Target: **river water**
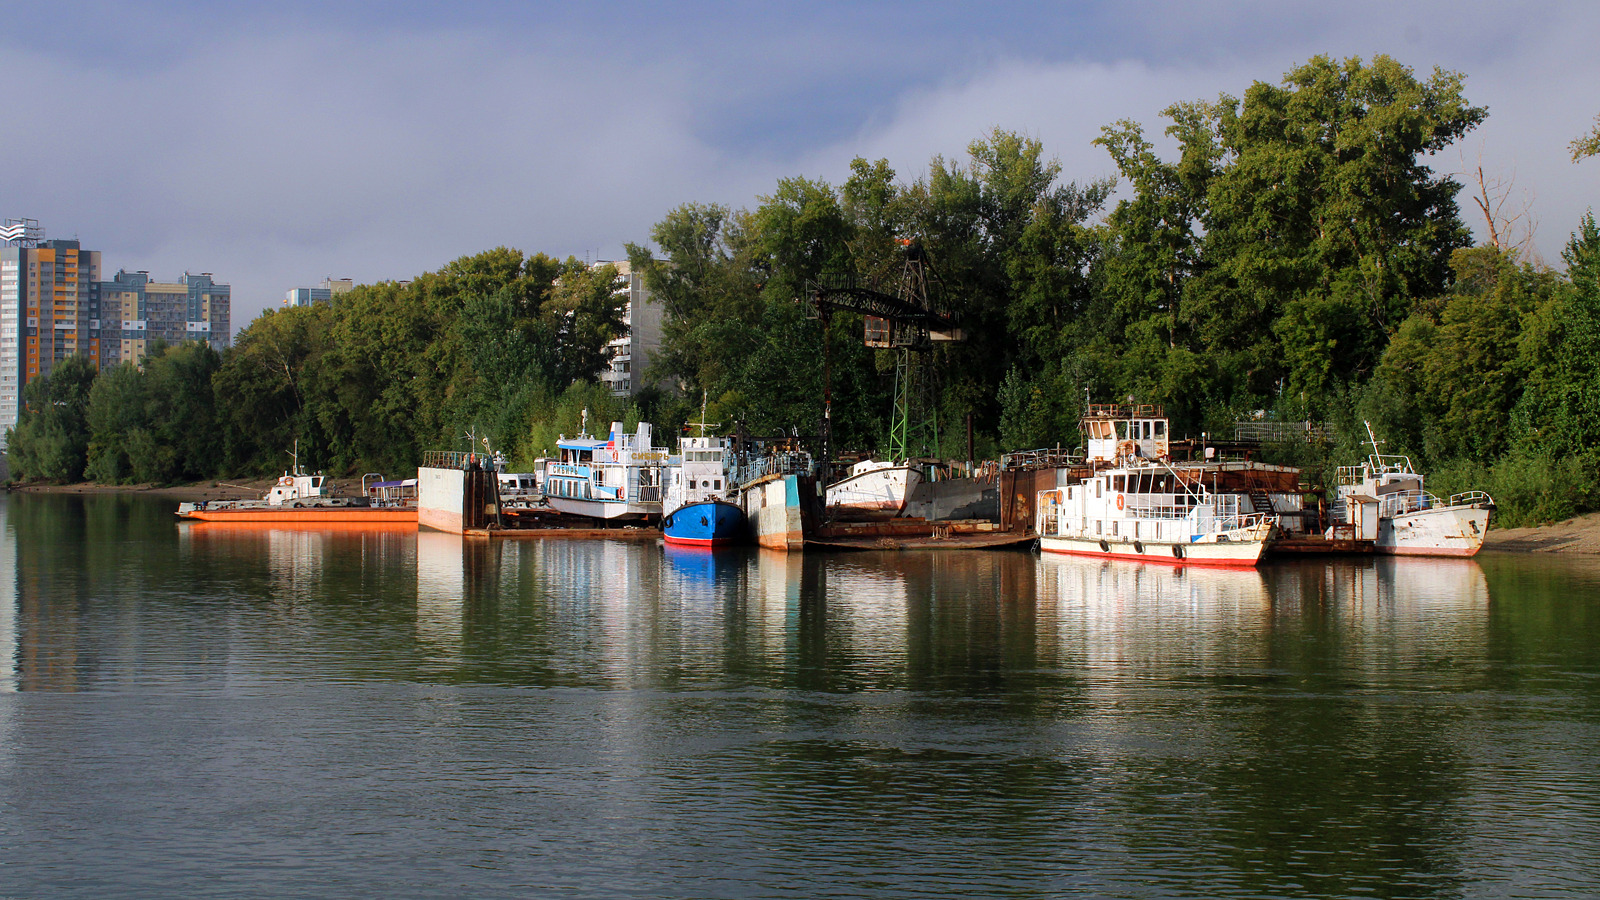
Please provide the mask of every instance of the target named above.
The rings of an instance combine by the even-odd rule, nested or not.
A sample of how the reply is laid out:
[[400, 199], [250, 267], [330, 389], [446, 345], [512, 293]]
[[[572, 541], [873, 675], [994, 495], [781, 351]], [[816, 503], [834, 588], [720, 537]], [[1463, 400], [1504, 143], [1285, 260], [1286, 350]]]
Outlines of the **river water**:
[[1272, 563], [1255, 572], [1212, 572], [1001, 552], [848, 554], [686, 553], [639, 541], [481, 541], [413, 531], [333, 532], [174, 524], [171, 503], [134, 496], [0, 498], [0, 898], [87, 897], [1591, 897], [1600, 889], [1600, 561], [1487, 554], [1474, 561], [1360, 560]]

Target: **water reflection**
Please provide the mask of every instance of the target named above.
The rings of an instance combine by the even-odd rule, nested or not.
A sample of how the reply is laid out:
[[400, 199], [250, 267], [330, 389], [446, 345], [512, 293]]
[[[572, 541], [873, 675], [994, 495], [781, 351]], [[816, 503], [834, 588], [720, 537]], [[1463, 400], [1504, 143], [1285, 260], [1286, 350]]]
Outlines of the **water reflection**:
[[308, 871], [311, 882], [267, 889], [235, 865], [231, 893], [511, 894], [530, 884], [636, 896], [731, 896], [765, 884], [773, 895], [1449, 896], [1537, 894], [1600, 886], [1590, 848], [1600, 842], [1600, 566], [1571, 560], [1350, 560], [1276, 564], [1236, 573], [1019, 553], [781, 554], [768, 551], [690, 552], [628, 540], [481, 541], [429, 532], [181, 528], [150, 504], [28, 497], [0, 501], [0, 674], [0, 788], [0, 863], [27, 895], [45, 894], [59, 871], [91, 872], [84, 884], [126, 884], [135, 872], [203, 894], [196, 871], [247, 856], [259, 871]]

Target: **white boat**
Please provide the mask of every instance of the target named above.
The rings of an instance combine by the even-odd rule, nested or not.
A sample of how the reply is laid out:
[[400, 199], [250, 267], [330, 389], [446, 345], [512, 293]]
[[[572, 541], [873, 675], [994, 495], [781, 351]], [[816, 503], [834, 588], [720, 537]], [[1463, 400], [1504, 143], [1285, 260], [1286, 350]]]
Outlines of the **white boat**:
[[851, 467], [849, 475], [828, 487], [826, 491], [826, 504], [829, 508], [898, 513], [902, 511], [908, 498], [922, 480], [921, 468], [905, 463], [868, 460], [857, 463]]
[[1247, 511], [1240, 494], [1207, 490], [1203, 467], [1176, 470], [1169, 464], [1169, 424], [1158, 406], [1091, 405], [1082, 422], [1089, 475], [1074, 482], [1038, 492], [1035, 510], [1035, 527], [1042, 551], [1111, 558], [1202, 565], [1254, 567], [1277, 532], [1277, 516]]
[[1241, 512], [1237, 494], [1214, 494], [1161, 463], [1107, 468], [1076, 484], [1038, 492], [1036, 527], [1042, 551], [1111, 558], [1188, 564], [1251, 567], [1257, 565], [1276, 530], [1276, 516]]
[[575, 437], [560, 436], [557, 443], [560, 457], [546, 464], [543, 481], [544, 498], [549, 507], [559, 512], [599, 519], [653, 519], [661, 513], [661, 478], [668, 455], [665, 449], [651, 446], [651, 425], [641, 422], [635, 434], [627, 434], [622, 422], [613, 422], [607, 439], [601, 440], [582, 433]]
[[[1338, 468], [1336, 515], [1371, 533], [1376, 553], [1401, 555], [1471, 557], [1481, 550], [1495, 508], [1492, 498], [1483, 491], [1468, 491], [1442, 499], [1424, 490], [1424, 477], [1415, 471], [1408, 456], [1379, 454], [1378, 442], [1368, 425], [1369, 442], [1374, 449], [1365, 464]], [[1376, 511], [1375, 529], [1370, 517]]]

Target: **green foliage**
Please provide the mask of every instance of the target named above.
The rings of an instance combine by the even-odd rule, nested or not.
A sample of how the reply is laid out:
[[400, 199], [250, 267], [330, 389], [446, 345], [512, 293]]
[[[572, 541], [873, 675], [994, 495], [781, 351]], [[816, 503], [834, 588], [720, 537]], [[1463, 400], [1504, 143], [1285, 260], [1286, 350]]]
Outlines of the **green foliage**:
[[1594, 452], [1600, 445], [1600, 231], [1592, 213], [1585, 216], [1562, 255], [1568, 267], [1568, 281], [1532, 313], [1519, 341], [1519, 363], [1523, 376], [1523, 391], [1511, 418], [1519, 447], [1523, 452], [1560, 457]]
[[211, 477], [223, 470], [222, 449], [224, 445], [213, 382], [222, 364], [218, 353], [202, 342], [186, 342], [171, 348], [159, 343], [150, 346], [140, 368], [126, 362], [99, 375], [90, 391], [87, 418], [90, 433], [86, 477], [106, 483], [147, 482], [162, 483]]
[[1597, 475], [1597, 454], [1557, 457], [1514, 453], [1488, 464], [1473, 460], [1455, 460], [1439, 465], [1428, 474], [1428, 490], [1440, 497], [1471, 490], [1487, 491], [1497, 504], [1493, 525], [1508, 528], [1523, 527], [1560, 521], [1596, 507], [1600, 502], [1600, 479]]
[[1404, 322], [1384, 355], [1366, 393], [1369, 415], [1398, 452], [1408, 452], [1430, 462], [1463, 457], [1486, 462], [1507, 453], [1516, 437], [1512, 430], [1513, 411], [1522, 398], [1527, 361], [1520, 348], [1524, 322], [1552, 299], [1558, 284], [1552, 273], [1516, 263], [1510, 254], [1488, 247], [1457, 251], [1451, 259], [1458, 276], [1454, 289], [1440, 302], [1418, 311]]
[[70, 482], [81, 480], [86, 463], [90, 434], [86, 415], [91, 387], [96, 375], [95, 365], [87, 356], [75, 355], [57, 362], [50, 373], [28, 382], [23, 390], [17, 425], [10, 432], [8, 438], [8, 464], [16, 479]]
[[1589, 133], [1573, 140], [1569, 145], [1573, 161], [1578, 162], [1585, 158], [1600, 154], [1600, 116], [1597, 116], [1595, 125]]

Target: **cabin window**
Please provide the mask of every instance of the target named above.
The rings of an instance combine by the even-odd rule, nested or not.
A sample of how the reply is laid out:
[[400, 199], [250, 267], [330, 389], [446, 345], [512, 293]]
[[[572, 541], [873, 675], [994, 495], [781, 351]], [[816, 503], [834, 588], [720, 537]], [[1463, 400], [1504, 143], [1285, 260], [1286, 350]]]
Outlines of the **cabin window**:
[[1096, 524], [1095, 533], [1098, 535], [1102, 533], [1103, 524], [1103, 520], [1096, 520]]
[[1157, 420], [1154, 424], [1154, 434], [1156, 438], [1164, 438], [1166, 421], [1162, 420]]
[[1072, 500], [1074, 495], [1073, 492], [1073, 488], [1069, 487], [1067, 490], [1067, 500], [1070, 501]]
[[713, 488], [719, 490], [720, 490], [721, 486], [721, 478], [714, 480]]
[[1125, 491], [1126, 480], [1126, 476], [1118, 475], [1114, 477], [1114, 491], [1121, 492]]
[[1137, 520], [1133, 524], [1133, 533], [1132, 535], [1135, 540], [1139, 539], [1140, 535], [1140, 524]]
[[1112, 523], [1111, 533], [1113, 537], [1119, 535], [1119, 523], [1115, 519]]
[[1102, 494], [1103, 479], [1095, 479], [1095, 498], [1101, 498]]

